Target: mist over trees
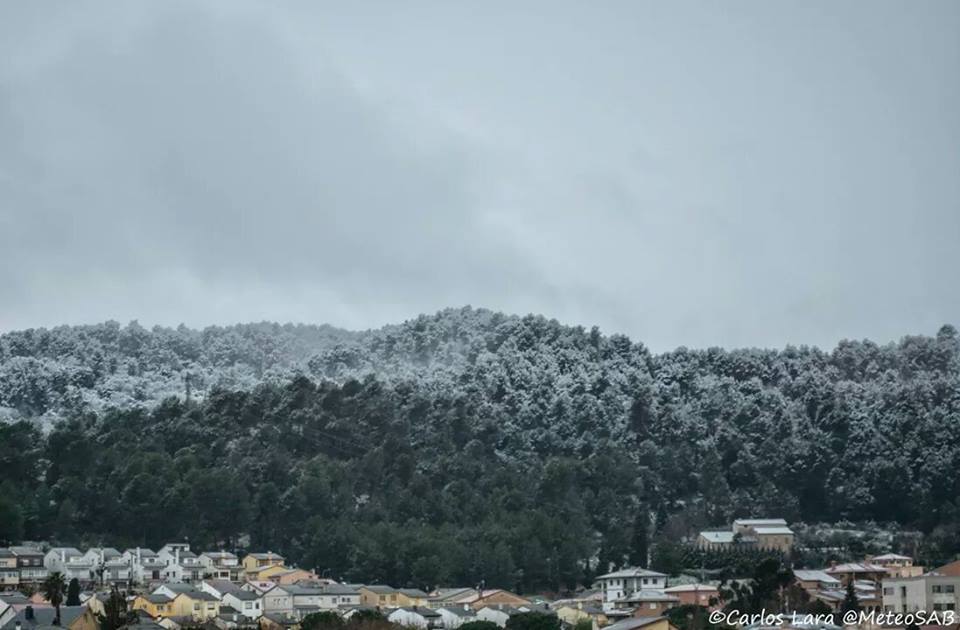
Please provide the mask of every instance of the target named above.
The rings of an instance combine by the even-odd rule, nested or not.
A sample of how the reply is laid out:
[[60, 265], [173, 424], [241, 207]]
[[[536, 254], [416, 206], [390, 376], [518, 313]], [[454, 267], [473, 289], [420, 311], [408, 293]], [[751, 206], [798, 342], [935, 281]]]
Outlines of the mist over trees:
[[420, 586], [485, 583], [524, 590], [570, 588], [611, 566], [683, 558], [665, 542], [739, 516], [778, 516], [807, 523], [874, 520], [920, 529], [927, 535], [920, 553], [935, 561], [960, 552], [960, 340], [949, 325], [933, 336], [907, 337], [893, 345], [846, 341], [830, 352], [805, 347], [776, 350], [679, 350], [657, 355], [623, 336], [566, 326], [541, 317], [513, 317], [465, 307], [357, 334], [326, 327], [262, 324], [195, 331], [109, 324], [10, 333], [0, 337], [0, 402], [8, 421], [0, 424], [0, 540], [30, 539], [154, 546], [186, 536], [198, 547], [234, 544], [246, 534], [254, 547], [278, 551], [304, 566], [325, 569], [334, 577]]

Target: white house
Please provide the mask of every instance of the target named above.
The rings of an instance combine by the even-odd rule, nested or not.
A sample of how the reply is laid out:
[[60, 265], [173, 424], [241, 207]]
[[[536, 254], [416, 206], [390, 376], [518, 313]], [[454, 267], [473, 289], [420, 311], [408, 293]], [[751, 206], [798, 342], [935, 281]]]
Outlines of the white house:
[[121, 557], [123, 561], [127, 563], [130, 568], [132, 581], [137, 584], [144, 584], [161, 581], [165, 562], [159, 557], [157, 553], [150, 549], [137, 547], [128, 549], [124, 551]]
[[608, 612], [616, 608], [615, 602], [640, 591], [661, 590], [666, 586], [666, 574], [635, 567], [621, 570], [599, 576], [595, 579], [594, 587], [602, 592], [604, 610]]
[[223, 551], [208, 551], [200, 554], [198, 560], [203, 569], [204, 577], [221, 580], [229, 580], [234, 582], [238, 582], [243, 571], [238, 557], [234, 553]]
[[265, 580], [259, 581], [247, 581], [241, 584], [240, 588], [257, 594], [262, 596], [278, 585], [274, 582]]
[[85, 558], [84, 554], [74, 547], [56, 547], [49, 550], [44, 557], [44, 567], [50, 572], [60, 572], [68, 582], [74, 578], [83, 583], [93, 581], [95, 576], [92, 571], [93, 564]]
[[434, 609], [440, 616], [445, 630], [454, 630], [464, 623], [471, 621], [476, 620], [477, 616], [475, 612], [468, 606], [451, 606]]
[[262, 600], [263, 610], [264, 614], [271, 613], [282, 613], [292, 615], [294, 610], [293, 595], [285, 589], [290, 587], [276, 585], [267, 592], [263, 594]]
[[203, 579], [203, 568], [198, 557], [189, 548], [189, 543], [168, 543], [158, 551], [158, 556], [165, 564], [160, 578], [166, 582], [177, 583], [196, 583]]
[[498, 605], [494, 606], [486, 606], [476, 611], [476, 619], [479, 620], [489, 621], [494, 623], [501, 627], [505, 627], [507, 622], [510, 617], [524, 611], [508, 606], [503, 606]]
[[263, 614], [262, 603], [262, 598], [258, 595], [252, 592], [240, 589], [224, 593], [222, 603], [238, 611], [244, 617], [251, 620], [256, 620]]
[[321, 608], [328, 609], [346, 608], [359, 606], [361, 602], [361, 596], [359, 591], [355, 588], [343, 584], [335, 583], [321, 586]]
[[113, 548], [104, 548], [90, 548], [82, 557], [82, 562], [90, 564], [92, 572], [90, 580], [95, 581], [101, 581], [105, 584], [128, 584], [131, 580], [131, 567], [119, 551]]
[[300, 619], [311, 613], [321, 611], [324, 597], [322, 590], [319, 588], [314, 588], [297, 585], [283, 585], [281, 588], [291, 595], [294, 613], [297, 618]]
[[438, 612], [429, 608], [395, 608], [386, 618], [391, 622], [407, 628], [415, 627], [424, 630], [442, 627], [442, 618]]

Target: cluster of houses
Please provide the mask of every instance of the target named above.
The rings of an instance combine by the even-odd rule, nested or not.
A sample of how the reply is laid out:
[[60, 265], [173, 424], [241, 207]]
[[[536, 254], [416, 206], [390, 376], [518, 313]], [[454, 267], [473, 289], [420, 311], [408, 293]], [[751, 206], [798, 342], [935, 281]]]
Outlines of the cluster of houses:
[[851, 584], [860, 605], [864, 610], [892, 613], [960, 611], [960, 560], [926, 572], [923, 567], [914, 565], [912, 557], [890, 553], [867, 558], [863, 563], [833, 564], [829, 567], [817, 570], [794, 570], [795, 579], [811, 598], [822, 602], [834, 610], [838, 610]]
[[[592, 588], [570, 598], [551, 601], [483, 587], [441, 588], [429, 592], [380, 584], [344, 584], [286, 564], [283, 557], [275, 553], [250, 553], [241, 558], [227, 551], [192, 552], [187, 543], [169, 543], [156, 552], [142, 548], [127, 549], [93, 548], [83, 552], [71, 547], [55, 547], [44, 552], [30, 547], [0, 548], [0, 630], [38, 630], [51, 624], [53, 609], [38, 591], [29, 597], [16, 590], [34, 591], [50, 572], [60, 572], [67, 581], [75, 579], [84, 587], [80, 606], [61, 606], [61, 629], [96, 630], [112, 586], [120, 589], [139, 620], [136, 630], [181, 630], [202, 625], [210, 630], [228, 630], [256, 626], [264, 630], [296, 629], [309, 614], [327, 611], [349, 618], [361, 611], [376, 610], [398, 625], [410, 628], [454, 630], [468, 621], [485, 620], [504, 628], [512, 615], [537, 611], [556, 616], [565, 629], [587, 620], [594, 630], [671, 630], [666, 615], [673, 608], [692, 604], [713, 610], [723, 605], [719, 584], [684, 576], [672, 577], [636, 566], [598, 576]], [[903, 613], [958, 610], [960, 603], [960, 561], [927, 572], [906, 556], [885, 553], [858, 563], [835, 564], [821, 569], [795, 569], [794, 584], [831, 610], [839, 611], [851, 587], [863, 609]], [[785, 523], [776, 519], [737, 520], [732, 528], [737, 542], [776, 548], [793, 543]]]

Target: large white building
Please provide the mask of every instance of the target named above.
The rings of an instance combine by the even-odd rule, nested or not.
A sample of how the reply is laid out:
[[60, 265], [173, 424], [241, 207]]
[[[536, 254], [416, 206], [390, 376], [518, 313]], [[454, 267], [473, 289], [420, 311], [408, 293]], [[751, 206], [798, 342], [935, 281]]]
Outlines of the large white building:
[[884, 611], [895, 613], [908, 613], [922, 611], [929, 613], [935, 612], [960, 610], [960, 576], [950, 576], [930, 574], [920, 576], [884, 579], [882, 599]]
[[599, 576], [595, 579], [594, 587], [602, 592], [604, 610], [609, 612], [617, 607], [615, 602], [627, 598], [635, 593], [642, 591], [661, 590], [666, 587], [666, 575], [661, 573], [640, 568], [628, 568]]

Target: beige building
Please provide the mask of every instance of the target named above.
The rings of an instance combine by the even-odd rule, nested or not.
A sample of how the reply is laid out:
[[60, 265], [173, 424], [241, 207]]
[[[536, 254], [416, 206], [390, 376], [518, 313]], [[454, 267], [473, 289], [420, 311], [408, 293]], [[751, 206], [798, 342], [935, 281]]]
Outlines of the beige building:
[[696, 542], [697, 546], [703, 549], [722, 549], [736, 545], [752, 546], [762, 549], [771, 549], [787, 552], [792, 548], [794, 541], [794, 533], [787, 525], [785, 519], [738, 519], [734, 521], [730, 529], [720, 530], [706, 530], [699, 533]]
[[929, 574], [923, 576], [899, 578], [889, 578], [883, 582], [883, 591], [882, 598], [884, 611], [888, 612], [905, 613], [921, 611], [927, 612], [954, 611], [960, 610], [960, 576], [946, 576]]
[[914, 566], [912, 557], [893, 553], [888, 553], [868, 558], [867, 562], [871, 564], [884, 567], [890, 577], [916, 577], [924, 574], [924, 568], [921, 566]]

